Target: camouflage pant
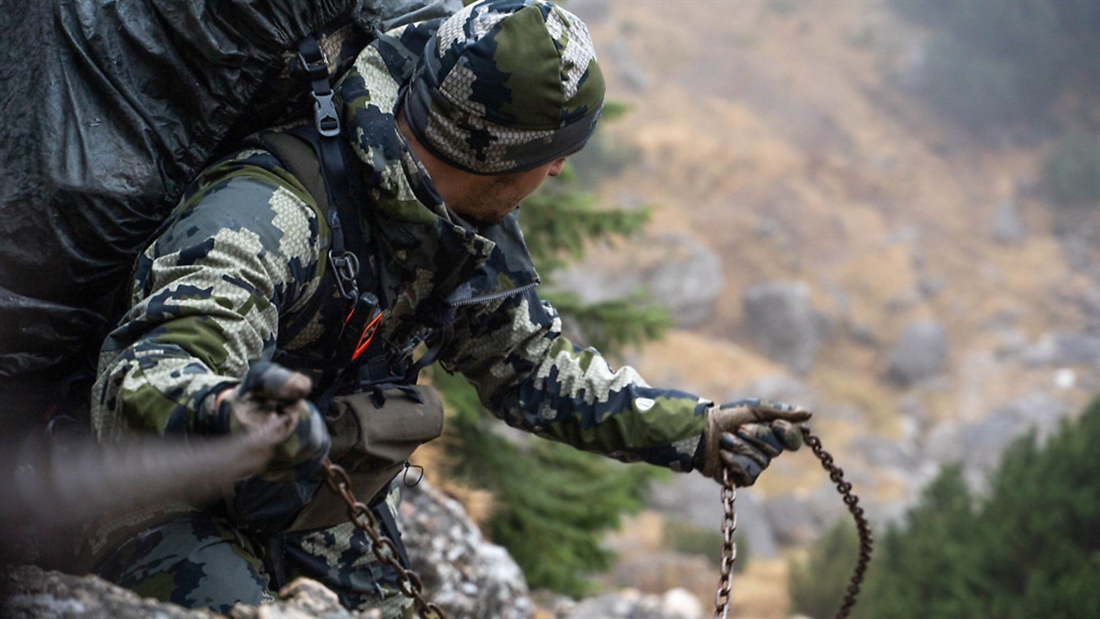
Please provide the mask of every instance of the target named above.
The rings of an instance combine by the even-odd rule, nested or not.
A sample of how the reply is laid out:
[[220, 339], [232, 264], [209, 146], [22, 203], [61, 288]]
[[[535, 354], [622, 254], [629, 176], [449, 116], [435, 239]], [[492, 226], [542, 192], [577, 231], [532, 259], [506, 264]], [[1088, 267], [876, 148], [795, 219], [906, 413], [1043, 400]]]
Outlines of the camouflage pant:
[[[374, 561], [369, 538], [349, 522], [329, 528], [264, 537], [247, 535], [226, 521], [206, 512], [194, 512], [183, 517], [156, 525], [126, 540], [99, 563], [95, 573], [144, 597], [150, 597], [192, 608], [206, 607], [224, 614], [236, 603], [257, 605], [273, 601], [272, 590], [300, 576], [311, 577], [336, 592], [344, 606], [353, 610], [380, 609], [387, 619], [412, 617], [411, 602], [397, 591], [394, 570]], [[282, 572], [282, 578], [273, 577], [272, 569]]]

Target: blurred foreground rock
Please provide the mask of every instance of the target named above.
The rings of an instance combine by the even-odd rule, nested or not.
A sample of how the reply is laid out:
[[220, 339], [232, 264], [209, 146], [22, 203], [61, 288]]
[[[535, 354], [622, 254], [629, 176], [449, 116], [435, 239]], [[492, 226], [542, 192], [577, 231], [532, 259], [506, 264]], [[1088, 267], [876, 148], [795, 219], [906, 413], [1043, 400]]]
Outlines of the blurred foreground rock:
[[[509, 554], [503, 548], [487, 542], [459, 503], [423, 481], [418, 486], [406, 489], [401, 514], [403, 533], [413, 567], [420, 574], [429, 600], [439, 604], [453, 619], [490, 617], [502, 619], [524, 619], [537, 615], [524, 576]], [[7, 619], [66, 619], [73, 617], [97, 619], [219, 619], [226, 616], [206, 610], [192, 610], [144, 597], [92, 575], [76, 576], [25, 565], [7, 567], [0, 576], [0, 617]], [[646, 594], [630, 588], [579, 601], [557, 596], [550, 611], [558, 619], [603, 618], [684, 618], [704, 616], [698, 598], [684, 589], [673, 589], [662, 594]], [[275, 602], [260, 606], [236, 605], [228, 615], [229, 619], [374, 619], [378, 612], [352, 612], [340, 606], [337, 595], [316, 581], [300, 578], [281, 589]]]
[[[93, 576], [75, 576], [28, 566], [17, 566], [6, 572], [3, 577], [3, 597], [2, 616], [8, 619], [31, 619], [80, 617], [94, 619], [144, 619], [150, 617], [161, 619], [213, 619], [225, 616], [205, 610], [191, 610], [175, 605], [140, 597], [133, 592]], [[258, 607], [237, 605], [229, 613], [230, 619], [298, 619], [310, 617], [330, 619], [371, 619], [379, 616], [374, 612], [350, 612], [340, 606], [336, 594], [314, 581], [301, 577], [279, 591], [279, 599], [271, 604]]]
[[30, 566], [19, 566], [5, 572], [0, 583], [3, 599], [0, 615], [10, 619], [81, 617], [112, 619], [141, 619], [155, 615], [169, 619], [204, 619], [216, 616], [206, 611], [192, 611], [176, 606], [141, 598], [132, 592], [95, 577], [80, 577], [46, 571]]
[[[421, 576], [429, 599], [438, 604], [453, 617], [495, 617], [505, 619], [530, 617], [534, 612], [523, 573], [504, 549], [487, 541], [457, 502], [422, 481], [417, 487], [406, 489], [402, 508], [403, 534], [413, 566]], [[83, 617], [111, 619], [143, 619], [154, 616], [163, 619], [207, 619], [222, 616], [205, 610], [192, 610], [139, 597], [134, 593], [93, 576], [73, 576], [29, 566], [15, 566], [3, 575], [3, 605], [0, 618], [54, 618]], [[300, 579], [289, 584], [279, 592], [279, 602], [258, 607], [236, 606], [230, 614], [232, 619], [369, 618], [375, 614], [350, 612], [340, 606], [334, 593], [315, 581]]]

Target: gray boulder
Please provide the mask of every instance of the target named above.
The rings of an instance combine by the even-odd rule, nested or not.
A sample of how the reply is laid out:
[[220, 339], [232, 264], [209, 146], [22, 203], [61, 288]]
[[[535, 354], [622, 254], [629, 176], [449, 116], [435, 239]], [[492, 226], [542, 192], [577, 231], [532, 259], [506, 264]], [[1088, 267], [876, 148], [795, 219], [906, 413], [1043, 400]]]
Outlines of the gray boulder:
[[1058, 429], [1058, 421], [1069, 412], [1069, 407], [1048, 394], [1035, 392], [1011, 402], [991, 412], [979, 421], [967, 426], [963, 433], [964, 448], [960, 459], [968, 470], [972, 472], [975, 481], [981, 482], [999, 466], [1004, 450], [1020, 437], [1029, 432], [1034, 432], [1041, 441]]
[[891, 440], [881, 437], [861, 436], [851, 441], [849, 445], [852, 449], [861, 454], [866, 462], [877, 469], [905, 470], [918, 463], [915, 445], [908, 441], [901, 441]]
[[697, 326], [709, 319], [713, 312], [713, 305], [721, 292], [723, 279], [721, 266], [718, 256], [711, 251], [686, 238], [671, 238], [657, 246], [664, 246], [669, 263], [659, 263], [646, 274], [646, 285], [659, 303], [670, 311], [670, 315], [679, 327]]
[[[653, 484], [646, 506], [674, 521], [687, 524], [701, 530], [718, 530], [724, 515], [724, 507], [720, 499], [720, 486], [710, 479], [698, 474], [677, 475], [670, 482]], [[772, 558], [778, 555], [776, 538], [763, 501], [752, 488], [738, 489], [736, 507], [738, 518], [738, 534], [750, 549], [751, 557]]]
[[1070, 412], [1069, 407], [1046, 393], [1034, 392], [995, 409], [979, 420], [969, 423], [953, 420], [941, 421], [924, 436], [922, 456], [924, 460], [941, 465], [956, 463], [962, 464], [965, 478], [973, 490], [980, 492], [986, 490], [988, 477], [999, 467], [1005, 449], [1025, 433], [1032, 432], [1041, 440], [1057, 429], [1059, 420]]
[[611, 42], [607, 48], [612, 66], [617, 68], [616, 72], [626, 86], [634, 93], [643, 93], [649, 85], [649, 78], [643, 66], [638, 62], [637, 57], [630, 49], [626, 41], [619, 39]]
[[1058, 354], [1058, 363], [1067, 365], [1086, 364], [1100, 371], [1100, 333], [1076, 332], [1065, 330], [1054, 333]]
[[207, 611], [194, 611], [141, 598], [133, 592], [93, 576], [81, 577], [45, 570], [32, 566], [15, 566], [5, 570], [0, 577], [0, 588], [3, 594], [0, 616], [12, 618], [57, 618], [74, 616], [124, 619], [142, 619], [153, 615], [168, 619], [211, 619], [216, 615]]
[[602, 21], [607, 19], [610, 14], [610, 2], [601, 2], [583, 1], [572, 3], [568, 6], [568, 9], [583, 20], [589, 27], [593, 26]]
[[1074, 331], [1062, 329], [1042, 335], [1033, 343], [1022, 348], [1018, 356], [1023, 363], [1032, 366], [1062, 366], [1085, 365], [1100, 370], [1100, 334], [1084, 331]]
[[627, 297], [639, 291], [647, 292], [651, 300], [666, 309], [671, 317], [679, 327], [696, 326], [709, 319], [713, 312], [713, 305], [721, 293], [723, 281], [720, 261], [716, 255], [693, 238], [681, 235], [667, 235], [642, 240], [623, 251], [621, 255], [630, 255], [628, 260], [616, 260], [614, 256], [601, 259], [592, 258], [555, 274], [553, 284], [555, 289], [576, 294], [585, 302], [592, 303]]
[[946, 331], [939, 322], [932, 320], [912, 324], [906, 328], [898, 342], [889, 355], [889, 377], [902, 384], [909, 385], [939, 374], [943, 369], [949, 357], [949, 344]]
[[720, 487], [712, 480], [697, 473], [676, 476], [664, 483], [656, 483], [652, 485], [647, 507], [680, 522], [690, 523], [693, 527], [708, 528], [717, 526], [722, 517], [722, 506], [719, 499]]
[[935, 424], [927, 433], [922, 442], [922, 457], [938, 464], [947, 464], [961, 462], [965, 454], [966, 442], [966, 425], [957, 420], [949, 419]]
[[756, 492], [751, 489], [738, 489], [735, 503], [735, 507], [738, 518], [737, 534], [742, 538], [748, 549], [749, 556], [755, 558], [770, 559], [778, 556], [776, 536], [766, 510], [765, 504]]
[[786, 365], [799, 374], [807, 374], [811, 368], [820, 343], [819, 320], [810, 302], [808, 286], [803, 282], [768, 282], [751, 287], [745, 293], [743, 300], [745, 330], [767, 356]]

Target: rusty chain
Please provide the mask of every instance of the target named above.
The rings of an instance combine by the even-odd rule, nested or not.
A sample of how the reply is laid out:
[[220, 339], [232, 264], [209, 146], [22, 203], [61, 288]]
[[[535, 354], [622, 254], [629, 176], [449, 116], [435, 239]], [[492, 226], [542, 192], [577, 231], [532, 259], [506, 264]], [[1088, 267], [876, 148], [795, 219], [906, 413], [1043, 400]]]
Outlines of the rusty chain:
[[[800, 427], [805, 443], [819, 460], [842, 497], [856, 523], [859, 540], [859, 557], [842, 603], [834, 619], [845, 619], [854, 605], [871, 556], [873, 540], [869, 524], [855, 494], [851, 492], [852, 485], [844, 479], [842, 469], [835, 465], [832, 455], [824, 450], [818, 437], [812, 433], [806, 425]], [[736, 491], [729, 468], [724, 467], [721, 497], [724, 507], [721, 573], [715, 599], [715, 619], [725, 619], [729, 613], [733, 564], [736, 558], [736, 545], [734, 538], [737, 522], [734, 506]]]
[[736, 488], [731, 477], [729, 467], [723, 467], [723, 480], [721, 492], [721, 499], [724, 506], [723, 530], [723, 543], [721, 565], [721, 575], [715, 598], [715, 617], [725, 619], [729, 613], [732, 574], [737, 552], [734, 537], [737, 525], [737, 517], [734, 508], [734, 503], [736, 496]]
[[[398, 573], [398, 586], [401, 593], [413, 600], [420, 618], [448, 619], [441, 607], [426, 600], [423, 594], [423, 585], [418, 573], [402, 566], [398, 559], [399, 554], [394, 542], [377, 531], [377, 523], [369, 507], [358, 500], [352, 492], [350, 478], [344, 469], [326, 457], [322, 464], [326, 485], [347, 503], [349, 519], [355, 526], [366, 533], [372, 542], [372, 550], [379, 561], [393, 568]], [[871, 556], [873, 540], [869, 524], [850, 483], [844, 480], [842, 469], [835, 465], [832, 455], [823, 449], [821, 442], [805, 425], [801, 429], [805, 443], [819, 460], [836, 486], [856, 523], [860, 544], [858, 561], [835, 619], [845, 619], [854, 605]], [[723, 471], [721, 498], [724, 508], [722, 528], [723, 542], [719, 584], [715, 596], [715, 619], [727, 619], [730, 608], [733, 570], [737, 552], [735, 537], [737, 520], [735, 509], [736, 488], [727, 466]]]
[[322, 463], [326, 484], [331, 490], [340, 496], [347, 505], [349, 518], [354, 525], [367, 534], [371, 541], [372, 551], [380, 562], [393, 568], [398, 574], [398, 588], [403, 595], [413, 600], [418, 614], [422, 619], [447, 619], [445, 612], [437, 605], [426, 600], [423, 594], [423, 583], [416, 572], [401, 565], [398, 559], [399, 553], [395, 543], [378, 532], [376, 519], [368, 506], [359, 501], [352, 492], [350, 478], [346, 471], [326, 457]]
[[842, 496], [856, 524], [859, 540], [859, 553], [858, 560], [840, 608], [835, 616], [838, 619], [845, 619], [854, 605], [872, 553], [873, 537], [863, 509], [858, 504], [858, 497], [851, 492], [852, 484], [844, 480], [842, 469], [835, 465], [832, 455], [823, 449], [819, 438], [811, 433], [808, 427], [802, 425], [801, 429], [805, 442], [817, 457]]

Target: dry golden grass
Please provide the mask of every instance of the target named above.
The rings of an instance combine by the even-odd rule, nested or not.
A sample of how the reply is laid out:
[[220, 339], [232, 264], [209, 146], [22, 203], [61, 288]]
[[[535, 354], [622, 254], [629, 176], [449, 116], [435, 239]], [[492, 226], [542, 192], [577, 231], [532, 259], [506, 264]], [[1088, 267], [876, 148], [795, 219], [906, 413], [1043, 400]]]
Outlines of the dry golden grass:
[[[629, 586], [645, 593], [663, 593], [673, 588], [683, 588], [691, 592], [702, 602], [704, 610], [713, 604], [720, 574], [718, 567], [701, 557], [675, 554], [664, 538], [665, 517], [652, 511], [644, 511], [625, 520], [620, 530], [608, 537], [608, 546], [616, 550], [619, 558], [611, 573], [603, 582], [604, 588], [613, 589]], [[731, 600], [731, 617], [784, 617], [787, 606], [787, 567], [785, 558], [767, 560], [743, 557], [738, 569], [745, 568], [734, 575]], [[629, 583], [623, 580], [624, 575], [629, 577]]]
[[631, 362], [651, 384], [676, 385], [683, 389], [712, 399], [721, 400], [728, 396], [734, 389], [764, 377], [784, 373], [783, 369], [773, 362], [752, 351], [738, 346], [729, 341], [686, 330], [677, 329], [669, 332], [662, 340], [645, 344], [629, 356]]
[[731, 609], [730, 616], [745, 619], [785, 619], [788, 615], [789, 602], [787, 588], [789, 567], [785, 559], [762, 560], [750, 558], [745, 567], [745, 571], [734, 575], [731, 591]]

